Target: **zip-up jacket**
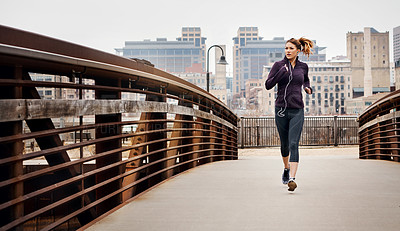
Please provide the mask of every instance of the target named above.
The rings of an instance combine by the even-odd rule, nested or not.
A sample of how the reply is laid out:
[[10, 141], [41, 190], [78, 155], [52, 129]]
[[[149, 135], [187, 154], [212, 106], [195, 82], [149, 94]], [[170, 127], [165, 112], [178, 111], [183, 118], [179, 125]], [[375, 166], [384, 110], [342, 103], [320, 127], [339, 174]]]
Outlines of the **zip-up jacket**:
[[285, 96], [285, 90], [288, 83], [289, 82], [290, 70], [286, 70], [285, 65], [286, 63], [287, 69], [291, 68], [293, 78], [287, 88], [286, 94], [287, 108], [298, 108], [296, 109], [304, 108], [304, 105], [302, 97], [302, 89], [307, 87], [312, 91], [308, 75], [308, 69], [309, 69], [307, 64], [298, 60], [298, 56], [296, 59], [296, 64], [293, 69], [289, 61], [285, 55], [283, 60], [275, 62], [271, 70], [265, 83], [266, 89], [269, 90], [273, 88], [278, 83], [277, 99], [276, 97], [275, 106], [278, 107], [285, 107], [284, 94]]

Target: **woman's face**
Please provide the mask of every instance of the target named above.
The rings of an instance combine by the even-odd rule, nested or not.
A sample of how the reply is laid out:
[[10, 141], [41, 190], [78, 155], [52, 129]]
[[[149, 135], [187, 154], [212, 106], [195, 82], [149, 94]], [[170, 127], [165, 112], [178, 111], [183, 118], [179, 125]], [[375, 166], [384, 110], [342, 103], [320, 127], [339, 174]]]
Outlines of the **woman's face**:
[[285, 54], [287, 58], [288, 59], [290, 60], [296, 58], [297, 54], [298, 56], [299, 51], [293, 43], [289, 42], [287, 42], [285, 48]]

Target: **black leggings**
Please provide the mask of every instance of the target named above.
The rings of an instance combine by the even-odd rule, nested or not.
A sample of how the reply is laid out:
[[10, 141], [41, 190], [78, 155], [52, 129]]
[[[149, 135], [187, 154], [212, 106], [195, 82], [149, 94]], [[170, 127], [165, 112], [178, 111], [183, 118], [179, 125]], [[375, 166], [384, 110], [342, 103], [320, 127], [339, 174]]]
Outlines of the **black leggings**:
[[275, 111], [275, 120], [280, 139], [281, 143], [281, 155], [286, 158], [290, 154], [289, 162], [299, 162], [299, 142], [303, 126], [304, 120], [304, 109], [297, 109], [287, 108], [284, 113], [284, 117], [280, 117], [277, 113], [281, 108], [276, 106]]

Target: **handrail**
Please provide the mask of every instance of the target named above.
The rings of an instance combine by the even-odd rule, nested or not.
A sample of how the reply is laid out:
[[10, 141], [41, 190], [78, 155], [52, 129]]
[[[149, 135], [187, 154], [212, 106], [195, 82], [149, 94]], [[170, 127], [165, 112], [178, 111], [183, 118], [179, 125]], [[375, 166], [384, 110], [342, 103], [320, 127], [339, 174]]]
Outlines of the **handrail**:
[[[156, 68], [147, 62], [139, 60], [133, 60], [52, 38], [0, 25], [0, 195], [0, 226], [2, 230], [31, 228], [49, 230], [57, 228], [75, 230], [87, 224], [138, 194], [177, 174], [200, 165], [216, 161], [237, 159], [238, 154], [237, 123], [239, 119], [229, 108], [215, 97], [197, 86]], [[42, 99], [38, 90], [53, 90], [61, 94], [73, 91], [79, 95], [79, 99]], [[37, 81], [32, 78], [32, 73], [51, 75], [68, 80], [60, 82]], [[95, 92], [95, 99], [83, 99], [83, 91]], [[45, 164], [30, 166], [31, 161], [38, 161]], [[83, 80], [90, 80], [95, 84], [85, 84]], [[130, 95], [136, 99], [122, 98]]]
[[400, 90], [397, 90], [379, 99], [371, 105], [358, 117], [360, 142], [359, 149], [359, 157], [363, 159], [375, 159], [388, 160], [400, 162], [400, 131]]

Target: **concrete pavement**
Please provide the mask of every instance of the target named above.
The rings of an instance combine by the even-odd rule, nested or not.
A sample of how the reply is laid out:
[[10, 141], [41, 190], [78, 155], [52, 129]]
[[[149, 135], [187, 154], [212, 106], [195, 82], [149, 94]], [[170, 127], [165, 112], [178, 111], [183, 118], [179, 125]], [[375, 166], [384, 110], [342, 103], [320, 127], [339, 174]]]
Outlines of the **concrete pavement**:
[[86, 230], [175, 230], [290, 230], [400, 230], [400, 164], [388, 161], [366, 160], [358, 160], [358, 147], [345, 147], [343, 148], [309, 148], [300, 150], [300, 162], [297, 177], [298, 188], [291, 194], [281, 182], [282, 166], [278, 148], [240, 150], [240, 158], [236, 161], [226, 161], [203, 165], [180, 175], [165, 182], [91, 226]]

